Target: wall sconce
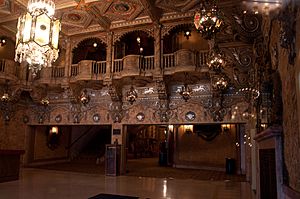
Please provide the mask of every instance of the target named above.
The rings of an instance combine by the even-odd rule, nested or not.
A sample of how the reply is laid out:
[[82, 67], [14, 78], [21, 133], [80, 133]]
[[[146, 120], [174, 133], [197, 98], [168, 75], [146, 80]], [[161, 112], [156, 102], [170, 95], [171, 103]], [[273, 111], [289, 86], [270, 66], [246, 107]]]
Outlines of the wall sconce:
[[187, 41], [191, 35], [191, 31], [190, 30], [186, 30], [185, 32], [184, 30], [184, 36], [186, 37]]
[[174, 125], [168, 125], [168, 128], [169, 132], [173, 132], [174, 128]]
[[230, 132], [231, 126], [231, 124], [222, 124], [221, 126], [223, 134], [224, 133], [226, 133]]
[[48, 98], [46, 97], [42, 99], [41, 99], [40, 103], [45, 106], [48, 106], [50, 102]]
[[184, 132], [188, 134], [193, 133], [193, 125], [184, 125]]
[[131, 105], [135, 102], [137, 97], [138, 97], [138, 95], [133, 86], [132, 85], [129, 91], [127, 91], [126, 95], [126, 99]]
[[94, 49], [95, 48], [99, 45], [95, 42], [93, 44]]
[[6, 39], [4, 38], [0, 38], [0, 45], [1, 47], [6, 45]]
[[57, 126], [53, 126], [52, 128], [51, 126], [49, 133], [52, 134], [58, 134], [58, 127]]
[[89, 95], [88, 94], [86, 89], [84, 89], [80, 96], [80, 101], [83, 105], [87, 105], [89, 103], [90, 99]]

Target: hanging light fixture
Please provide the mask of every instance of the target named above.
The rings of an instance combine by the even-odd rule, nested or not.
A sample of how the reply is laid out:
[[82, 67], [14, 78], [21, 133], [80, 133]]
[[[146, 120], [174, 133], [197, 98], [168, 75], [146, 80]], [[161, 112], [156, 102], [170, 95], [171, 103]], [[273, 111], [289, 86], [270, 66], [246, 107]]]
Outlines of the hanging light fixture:
[[89, 103], [90, 99], [89, 95], [88, 94], [86, 89], [84, 89], [81, 94], [79, 98], [80, 98], [80, 102], [84, 105], [87, 105]]
[[221, 17], [222, 15], [215, 2], [216, 1], [210, 2], [208, 1], [210, 0], [203, 0], [201, 4], [201, 9], [195, 13], [194, 18], [194, 23], [195, 27], [202, 35], [205, 39], [211, 39], [218, 32], [219, 32], [221, 27], [223, 23], [223, 21]]
[[27, 13], [20, 17], [18, 21], [16, 39], [16, 50], [15, 61], [21, 62], [25, 61], [29, 64], [29, 68], [34, 76], [44, 67], [51, 67], [52, 63], [58, 58], [58, 53], [59, 51], [58, 46], [59, 34], [61, 25], [60, 21], [54, 18], [55, 8], [55, 3], [51, 0], [29, 0], [28, 2]]
[[192, 90], [189, 88], [187, 84], [186, 83], [183, 87], [182, 85], [182, 88], [180, 92], [179, 93], [185, 101], [186, 102], [191, 98]]
[[210, 70], [217, 72], [220, 72], [224, 67], [226, 63], [224, 56], [220, 49], [216, 46], [215, 46], [211, 51], [208, 56], [208, 59], [207, 64]]
[[138, 97], [137, 93], [133, 87], [132, 85], [129, 91], [128, 90], [126, 96], [126, 100], [131, 104], [133, 104], [136, 100], [137, 96]]
[[228, 82], [226, 78], [224, 77], [226, 76], [218, 76], [213, 79], [213, 83], [212, 85], [213, 89], [221, 91], [221, 90], [225, 90], [227, 88], [228, 84]]

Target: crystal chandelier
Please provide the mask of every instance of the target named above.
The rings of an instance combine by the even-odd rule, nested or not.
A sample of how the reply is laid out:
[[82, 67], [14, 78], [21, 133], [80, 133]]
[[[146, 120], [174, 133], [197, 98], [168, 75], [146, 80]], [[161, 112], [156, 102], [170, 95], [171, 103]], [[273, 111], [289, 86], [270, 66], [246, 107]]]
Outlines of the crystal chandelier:
[[216, 33], [220, 30], [222, 23], [223, 25], [223, 20], [221, 19], [221, 15], [222, 15], [215, 2], [214, 1], [212, 5], [208, 0], [204, 0], [206, 1], [202, 1], [200, 11], [197, 11], [194, 16], [194, 24], [196, 28], [202, 35], [205, 39], [209, 39], [213, 38], [214, 34]]
[[32, 71], [33, 76], [35, 76], [39, 70], [40, 70], [44, 67], [51, 67], [52, 63], [58, 58], [58, 53], [59, 51], [58, 46], [59, 34], [61, 25], [60, 21], [54, 18], [55, 8], [55, 3], [51, 0], [29, 0], [28, 2], [27, 13], [20, 17], [18, 21], [16, 39], [16, 48], [15, 61], [21, 62], [26, 61]]
[[132, 85], [130, 89], [127, 93], [126, 96], [126, 100], [131, 104], [133, 104], [136, 100], [137, 96], [138, 97], [137, 93], [133, 87]]

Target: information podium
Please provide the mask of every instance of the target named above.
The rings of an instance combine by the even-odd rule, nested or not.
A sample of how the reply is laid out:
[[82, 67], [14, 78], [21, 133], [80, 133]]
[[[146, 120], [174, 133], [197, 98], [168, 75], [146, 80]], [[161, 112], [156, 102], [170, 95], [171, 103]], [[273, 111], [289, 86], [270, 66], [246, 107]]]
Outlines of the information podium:
[[105, 165], [105, 174], [109, 176], [116, 176], [120, 175], [121, 156], [121, 145], [115, 144], [108, 144], [110, 145], [106, 145]]

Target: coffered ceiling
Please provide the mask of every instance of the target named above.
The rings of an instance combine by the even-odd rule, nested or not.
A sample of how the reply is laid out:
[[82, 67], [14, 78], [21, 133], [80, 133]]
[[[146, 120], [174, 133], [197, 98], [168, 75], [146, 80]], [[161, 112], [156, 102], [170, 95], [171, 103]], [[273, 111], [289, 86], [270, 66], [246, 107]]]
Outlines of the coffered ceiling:
[[[56, 12], [55, 16], [62, 19], [62, 32], [66, 35], [74, 35], [96, 31], [108, 31], [117, 28], [136, 25], [155, 23], [159, 23], [166, 20], [173, 19], [173, 20], [180, 19], [193, 16], [195, 9], [199, 8], [200, 0], [129, 0], [56, 0]], [[14, 35], [16, 31], [16, 23], [18, 18], [22, 13], [26, 12], [27, 0], [0, 0], [0, 34], [10, 34]], [[238, 5], [240, 1], [228, 0], [221, 0], [219, 6], [225, 9], [234, 5]], [[171, 14], [173, 18], [169, 18]]]

